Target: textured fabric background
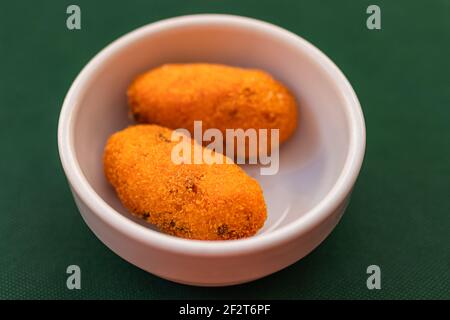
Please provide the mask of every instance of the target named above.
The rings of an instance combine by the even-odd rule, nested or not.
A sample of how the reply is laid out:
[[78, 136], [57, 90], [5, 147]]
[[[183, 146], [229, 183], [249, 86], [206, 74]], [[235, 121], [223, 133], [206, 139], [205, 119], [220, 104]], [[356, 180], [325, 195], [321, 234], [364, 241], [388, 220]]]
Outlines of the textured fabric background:
[[[0, 298], [149, 298], [291, 298], [332, 299], [429, 298], [450, 299], [450, 216], [450, 128], [450, 1], [300, 1], [222, 0], [194, 1], [180, 0], [142, 1], [0, 1], [0, 129], [1, 146], [0, 181]], [[362, 104], [367, 126], [367, 149], [365, 161], [349, 207], [340, 224], [326, 241], [305, 259], [278, 273], [253, 283], [228, 288], [201, 288], [179, 285], [152, 276], [121, 259], [100, 243], [83, 222], [74, 204], [59, 161], [56, 142], [57, 120], [64, 96], [74, 78], [91, 57], [114, 39], [144, 24], [177, 15], [212, 12], [245, 15], [272, 22], [304, 37], [326, 53], [344, 72], [354, 87]], [[82, 31], [69, 31], [66, 27], [66, 7], [73, 3], [79, 4], [82, 12]], [[382, 31], [369, 31], [366, 27], [366, 7], [374, 2], [382, 9]], [[382, 290], [370, 292], [366, 287], [366, 267], [373, 263], [382, 268]], [[66, 266], [76, 264], [82, 268], [82, 289], [77, 291], [66, 290]]]

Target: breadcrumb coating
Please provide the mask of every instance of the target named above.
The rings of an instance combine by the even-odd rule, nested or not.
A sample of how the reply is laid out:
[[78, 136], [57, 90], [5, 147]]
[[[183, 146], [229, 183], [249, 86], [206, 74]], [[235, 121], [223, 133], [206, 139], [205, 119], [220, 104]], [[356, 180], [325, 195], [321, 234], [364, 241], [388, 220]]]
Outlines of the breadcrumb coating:
[[224, 135], [226, 129], [279, 129], [279, 143], [286, 141], [295, 131], [297, 124], [297, 104], [295, 99], [288, 89], [265, 72], [254, 69], [246, 69], [216, 64], [196, 63], [192, 64], [166, 64], [151, 70], [139, 76], [133, 81], [128, 90], [128, 100], [131, 111], [137, 122], [158, 124], [173, 129], [184, 128], [193, 133], [194, 120], [202, 120], [204, 129], [215, 128], [221, 130]]
[[104, 152], [104, 168], [107, 179], [115, 189], [121, 201], [127, 209], [135, 215], [158, 227], [163, 232], [183, 238], [206, 240], [222, 240], [243, 238], [254, 235], [263, 225], [267, 216], [263, 193], [257, 181], [249, 176], [238, 166], [233, 164], [203, 164], [175, 164], [171, 159], [171, 152], [176, 142], [171, 141], [172, 130], [156, 125], [135, 125], [127, 128], [112, 135], [106, 145]]

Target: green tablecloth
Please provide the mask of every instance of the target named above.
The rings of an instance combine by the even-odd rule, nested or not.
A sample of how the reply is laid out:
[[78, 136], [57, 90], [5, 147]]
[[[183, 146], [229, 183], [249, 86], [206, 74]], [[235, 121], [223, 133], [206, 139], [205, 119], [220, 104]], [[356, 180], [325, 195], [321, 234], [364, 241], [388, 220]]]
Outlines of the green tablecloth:
[[[248, 1], [190, 1], [182, 0], [127, 1], [2, 1], [0, 5], [0, 131], [1, 143], [0, 184], [0, 298], [313, 298], [428, 298], [449, 299], [450, 273], [450, 133], [450, 1], [299, 1]], [[64, 96], [77, 73], [105, 45], [135, 28], [164, 18], [193, 13], [228, 13], [254, 17], [274, 23], [302, 36], [324, 51], [345, 73], [357, 92], [365, 115], [367, 130], [367, 150], [364, 164], [349, 207], [340, 224], [326, 241], [306, 258], [282, 271], [253, 283], [224, 288], [202, 288], [179, 285], [157, 278], [127, 263], [104, 246], [91, 232], [82, 220], [74, 204], [58, 158], [56, 136], [58, 115]], [[82, 12], [82, 31], [69, 31], [66, 27], [66, 8], [71, 3], [79, 4]], [[369, 4], [379, 4], [382, 15], [382, 30], [372, 32], [366, 28], [366, 9]], [[82, 270], [82, 289], [70, 291], [66, 287], [66, 266], [78, 264]], [[366, 268], [372, 264], [380, 265], [382, 272], [382, 290], [368, 290]]]

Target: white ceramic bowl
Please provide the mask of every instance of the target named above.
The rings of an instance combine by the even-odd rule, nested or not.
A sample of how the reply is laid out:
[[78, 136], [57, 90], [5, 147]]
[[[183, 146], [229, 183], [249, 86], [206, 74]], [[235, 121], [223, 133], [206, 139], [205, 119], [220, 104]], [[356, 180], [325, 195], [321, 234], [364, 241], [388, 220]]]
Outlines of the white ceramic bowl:
[[[362, 163], [365, 146], [365, 125], [359, 102], [351, 86], [339, 69], [319, 50], [298, 36], [276, 26], [249, 18], [225, 15], [194, 15], [174, 18], [147, 25], [122, 37], [108, 46], [92, 59], [76, 78], [65, 99], [60, 116], [58, 138], [60, 157], [77, 205], [85, 221], [98, 238], [112, 250], [131, 263], [155, 275], [180, 283], [207, 286], [221, 286], [242, 283], [263, 277], [286, 267], [302, 258], [322, 242], [337, 224], [345, 209]], [[163, 234], [131, 216], [122, 206], [103, 175], [102, 154], [107, 137], [128, 125], [126, 93], [127, 86], [137, 74], [167, 62], [213, 62], [266, 70], [289, 87], [300, 101], [299, 126], [294, 137], [281, 147], [279, 174], [272, 176], [260, 176], [252, 167], [247, 171], [261, 182], [268, 207], [268, 219], [264, 227], [257, 235], [247, 239], [228, 241], [202, 241], [182, 239]]]

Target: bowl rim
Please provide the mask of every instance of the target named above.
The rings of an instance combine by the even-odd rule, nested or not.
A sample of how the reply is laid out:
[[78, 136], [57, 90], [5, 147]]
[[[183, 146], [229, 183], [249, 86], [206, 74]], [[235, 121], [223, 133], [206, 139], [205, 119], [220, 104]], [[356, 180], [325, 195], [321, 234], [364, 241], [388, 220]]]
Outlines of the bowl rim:
[[[120, 37], [108, 45], [93, 57], [78, 75], [72, 84], [64, 100], [60, 114], [58, 126], [58, 149], [62, 165], [72, 190], [93, 213], [111, 228], [146, 245], [186, 255], [209, 256], [241, 255], [257, 251], [261, 251], [284, 244], [316, 227], [329, 216], [350, 193], [361, 168], [365, 150], [365, 125], [360, 103], [351, 85], [339, 68], [322, 52], [306, 40], [291, 32], [270, 23], [247, 17], [222, 14], [195, 14], [165, 19], [142, 26]], [[211, 241], [185, 239], [167, 235], [145, 227], [122, 215], [111, 207], [96, 193], [87, 180], [79, 165], [74, 148], [74, 125], [78, 109], [78, 96], [84, 93], [99, 66], [104, 60], [118, 52], [125, 47], [147, 36], [166, 30], [190, 25], [203, 26], [224, 25], [252, 29], [286, 41], [302, 50], [318, 63], [338, 88], [344, 102], [346, 118], [349, 123], [349, 148], [342, 171], [333, 186], [320, 202], [292, 223], [264, 235], [229, 241], [225, 240]]]

